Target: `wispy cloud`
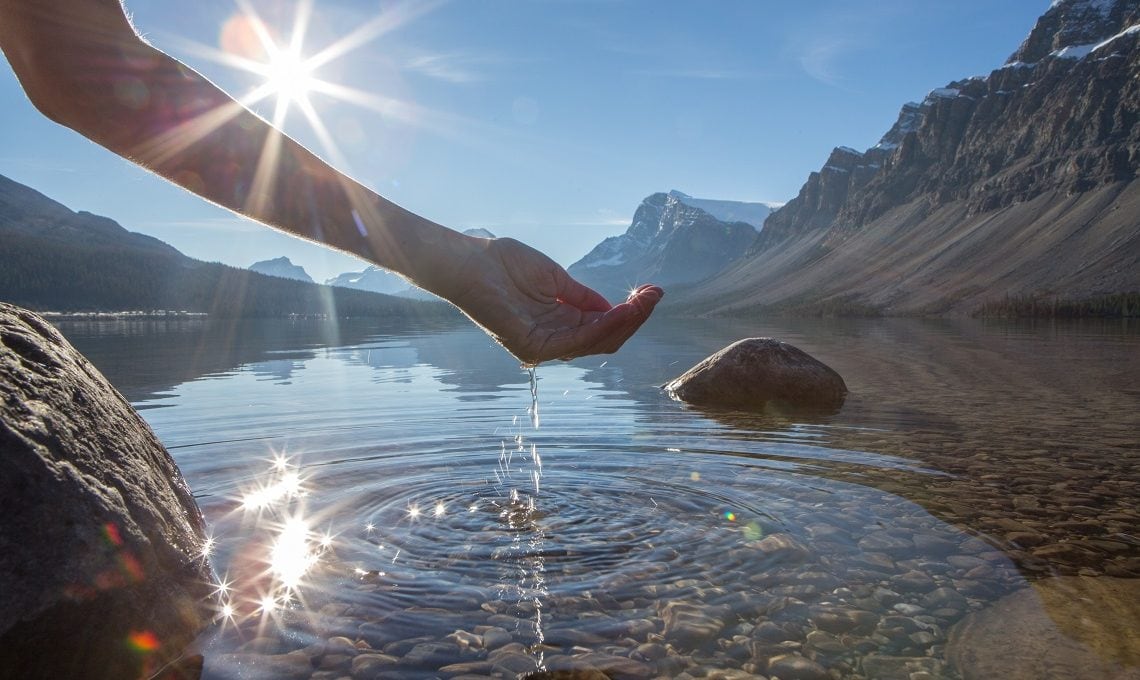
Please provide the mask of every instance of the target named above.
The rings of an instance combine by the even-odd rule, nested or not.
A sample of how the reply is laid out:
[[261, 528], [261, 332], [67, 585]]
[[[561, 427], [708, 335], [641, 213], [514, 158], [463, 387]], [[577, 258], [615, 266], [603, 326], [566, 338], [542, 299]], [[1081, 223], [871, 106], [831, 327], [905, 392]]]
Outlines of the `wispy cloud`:
[[846, 5], [824, 12], [810, 12], [800, 19], [798, 26], [789, 29], [783, 53], [797, 63], [806, 75], [826, 85], [849, 91], [854, 86], [850, 77], [855, 74], [857, 58], [868, 51], [882, 50], [885, 46], [897, 50], [906, 33], [900, 30], [906, 24], [906, 19], [918, 11], [917, 7], [926, 7], [907, 0], [882, 0], [871, 4]]
[[631, 221], [629, 217], [624, 218], [597, 218], [571, 219], [563, 223], [566, 226], [585, 228], [603, 228], [628, 227]]
[[707, 80], [746, 80], [764, 77], [763, 74], [740, 70], [708, 68], [682, 68], [678, 69], [660, 68], [653, 69], [634, 69], [627, 71], [630, 75], [639, 76], [678, 79]]
[[70, 164], [61, 161], [32, 157], [0, 157], [0, 167], [16, 167], [27, 170], [44, 171], [68, 173], [77, 173], [79, 170]]
[[404, 61], [403, 65], [404, 69], [427, 77], [454, 84], [466, 84], [486, 81], [490, 77], [488, 73], [489, 67], [499, 64], [504, 60], [493, 56], [458, 52], [454, 53], [428, 53], [416, 55]]
[[802, 49], [798, 55], [798, 60], [804, 72], [814, 79], [831, 86], [840, 86], [845, 81], [838, 71], [838, 65], [855, 46], [849, 40], [842, 38], [832, 38], [820, 37], [806, 44], [802, 45]]
[[513, 231], [520, 227], [546, 229], [555, 229], [573, 228], [606, 230], [623, 229], [631, 224], [631, 216], [618, 216], [616, 212], [607, 210], [599, 210], [596, 214], [574, 215], [568, 215], [561, 218], [549, 218], [545, 217], [540, 220], [533, 219], [526, 217], [516, 217], [503, 220], [469, 220], [465, 221], [463, 228], [485, 228], [497, 234], [501, 231], [505, 233]]

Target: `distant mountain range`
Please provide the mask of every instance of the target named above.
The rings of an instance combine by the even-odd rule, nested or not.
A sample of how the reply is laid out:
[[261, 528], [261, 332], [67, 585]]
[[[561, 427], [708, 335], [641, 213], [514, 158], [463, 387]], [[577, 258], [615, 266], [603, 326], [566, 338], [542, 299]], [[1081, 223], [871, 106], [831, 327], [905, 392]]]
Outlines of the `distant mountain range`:
[[781, 313], [812, 314], [1140, 314], [1140, 3], [1135, 0], [1055, 0], [1005, 65], [986, 76], [968, 78], [931, 91], [923, 101], [904, 104], [896, 122], [871, 149], [836, 148], [818, 172], [811, 173], [796, 197], [768, 217], [759, 236], [721, 221], [683, 194], [654, 194], [639, 207], [629, 232], [602, 242], [570, 271], [612, 297], [636, 283], [657, 282], [670, 288], [661, 312], [728, 314]]
[[651, 282], [664, 286], [698, 281], [723, 270], [725, 266], [744, 254], [754, 241], [765, 220], [776, 206], [768, 204], [694, 198], [678, 191], [652, 194], [637, 208], [630, 226], [624, 234], [606, 239], [568, 269], [569, 273], [613, 301], [624, 299], [631, 288], [641, 283]]
[[288, 257], [283, 256], [277, 258], [255, 262], [248, 269], [255, 272], [269, 276], [301, 281], [313, 284], [313, 280], [308, 274], [303, 267], [293, 264]]
[[[324, 282], [329, 286], [367, 291], [420, 300], [436, 300], [435, 296], [411, 284], [398, 274], [373, 265], [361, 271], [343, 273]], [[486, 229], [476, 228], [463, 231], [464, 234], [483, 238], [495, 238], [495, 235]]]
[[203, 312], [218, 316], [285, 316], [294, 315], [383, 316], [455, 316], [451, 307], [285, 279], [187, 257], [171, 246], [150, 236], [130, 232], [109, 218], [74, 211], [28, 187], [0, 175], [0, 300], [40, 311], [176, 311]]
[[[796, 197], [783, 206], [695, 198], [676, 191], [648, 196], [637, 209], [626, 233], [605, 239], [568, 270], [614, 301], [638, 283], [654, 282], [669, 288], [661, 313], [954, 314], [987, 313], [1140, 312], [1140, 4], [1137, 0], [1054, 0], [1007, 63], [989, 74], [956, 81], [931, 91], [922, 101], [904, 104], [894, 125], [868, 150], [837, 147], [818, 171], [810, 174]], [[0, 177], [0, 299], [39, 309], [180, 309], [228, 314], [322, 313], [320, 286], [275, 278], [297, 269], [285, 258], [267, 262], [275, 277], [193, 260], [154, 238], [128, 232], [109, 219], [71, 210], [17, 183]], [[377, 313], [410, 303], [363, 292], [425, 295], [394, 274], [371, 267], [329, 280], [340, 313]]]

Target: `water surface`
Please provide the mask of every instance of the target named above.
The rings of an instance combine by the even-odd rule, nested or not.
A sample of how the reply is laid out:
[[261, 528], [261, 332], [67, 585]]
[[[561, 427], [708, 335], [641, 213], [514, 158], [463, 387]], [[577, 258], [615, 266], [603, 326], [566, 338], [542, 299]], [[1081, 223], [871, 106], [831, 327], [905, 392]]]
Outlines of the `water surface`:
[[[142, 412], [180, 465], [210, 523], [219, 588], [217, 625], [202, 641], [207, 677], [515, 677], [542, 670], [598, 669], [612, 677], [978, 677], [955, 645], [997, 603], [1041, 584], [1097, 582], [1130, 588], [1140, 574], [1140, 445], [1140, 330], [1126, 322], [1023, 324], [920, 320], [682, 321], [655, 319], [618, 354], [538, 367], [537, 405], [527, 373], [480, 332], [462, 324], [393, 329], [375, 321], [176, 321], [63, 323], [62, 330]], [[733, 339], [767, 335], [791, 342], [837, 369], [852, 392], [836, 414], [702, 412], [666, 398], [658, 386]], [[1067, 632], [1110, 673], [1135, 664], [1135, 597], [1100, 625]], [[1040, 608], [1045, 621], [1107, 617], [1085, 593], [1065, 607]], [[1042, 653], [1013, 639], [992, 642], [1024, 669], [1032, 669]]]

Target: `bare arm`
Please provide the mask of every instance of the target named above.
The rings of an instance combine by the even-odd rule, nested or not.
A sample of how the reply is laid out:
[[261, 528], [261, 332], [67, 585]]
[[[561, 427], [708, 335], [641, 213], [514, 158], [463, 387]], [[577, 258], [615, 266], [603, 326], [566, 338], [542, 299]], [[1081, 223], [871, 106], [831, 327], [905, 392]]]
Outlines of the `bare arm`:
[[138, 38], [117, 0], [0, 0], [0, 46], [33, 104], [52, 119], [214, 203], [291, 234], [334, 247], [400, 273], [416, 284], [452, 302], [526, 363], [616, 350], [645, 320], [662, 294], [658, 287], [643, 287], [624, 304], [612, 306], [596, 293], [577, 283], [549, 258], [512, 239], [481, 239], [462, 235], [398, 207], [337, 170], [245, 108], [199, 74]]

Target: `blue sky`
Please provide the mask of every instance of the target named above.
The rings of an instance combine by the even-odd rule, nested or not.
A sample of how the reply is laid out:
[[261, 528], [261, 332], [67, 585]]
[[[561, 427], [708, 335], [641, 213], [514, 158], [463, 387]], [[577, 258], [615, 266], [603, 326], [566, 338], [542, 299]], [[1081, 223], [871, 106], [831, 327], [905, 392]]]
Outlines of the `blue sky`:
[[[369, 0], [314, 0], [303, 51], [310, 55], [362, 30], [366, 39], [315, 70], [314, 77], [371, 96], [360, 103], [314, 91], [309, 97], [336, 150], [329, 150], [298, 109], [289, 111], [286, 131], [386, 197], [435, 221], [457, 229], [481, 227], [526, 241], [568, 266], [604, 237], [624, 232], [639, 201], [652, 192], [677, 189], [702, 198], [786, 202], [836, 145], [867, 149], [891, 126], [901, 105], [957, 78], [987, 74], [1007, 59], [1049, 5], [1048, 0], [806, 0], [779, 3], [762, 0], [683, 2], [660, 0], [464, 0], [404, 3]], [[0, 172], [76, 209], [109, 216], [132, 230], [155, 235], [194, 257], [246, 267], [255, 260], [287, 255], [319, 281], [364, 264], [241, 220], [170, 185], [40, 116], [26, 100], [10, 70], [0, 68]], [[265, 79], [220, 62], [222, 27], [242, 11], [233, 0], [127, 0], [137, 27], [156, 45], [187, 63], [236, 96], [247, 94]], [[296, 0], [249, 0], [248, 6], [283, 37], [291, 34]], [[379, 98], [404, 102], [399, 109], [374, 106]], [[255, 108], [271, 118], [271, 100]]]

